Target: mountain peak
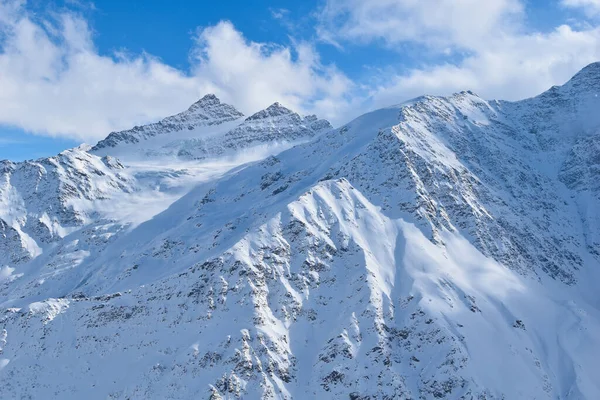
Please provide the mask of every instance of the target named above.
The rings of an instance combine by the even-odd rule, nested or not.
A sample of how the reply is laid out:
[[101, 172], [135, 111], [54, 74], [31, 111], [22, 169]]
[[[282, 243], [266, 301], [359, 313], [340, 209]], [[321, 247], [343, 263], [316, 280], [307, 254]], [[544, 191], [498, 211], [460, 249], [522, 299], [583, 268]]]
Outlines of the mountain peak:
[[581, 70], [576, 76], [580, 74], [595, 74], [600, 75], [600, 61], [598, 61], [589, 64], [583, 68]]
[[192, 112], [199, 110], [204, 110], [208, 108], [212, 108], [222, 106], [226, 106], [226, 104], [221, 103], [220, 99], [216, 95], [212, 94], [206, 94], [201, 98], [190, 106], [187, 111]]
[[277, 113], [286, 114], [293, 113], [293, 111], [287, 108], [280, 103], [279, 102], [275, 102], [265, 109], [273, 113]]
[[187, 110], [175, 115], [165, 118], [159, 122], [141, 126], [137, 126], [129, 130], [110, 133], [108, 137], [96, 144], [91, 150], [93, 152], [109, 147], [115, 147], [121, 144], [133, 144], [150, 139], [158, 135], [164, 135], [172, 132], [189, 131], [204, 126], [211, 126], [233, 121], [245, 115], [231, 105], [221, 102], [217, 96], [213, 94], [207, 94], [190, 106]]
[[596, 87], [596, 88], [600, 86], [600, 62], [595, 62], [590, 64], [583, 68], [570, 79], [567, 83], [567, 85], [578, 86], [584, 85], [584, 87]]
[[226, 103], [222, 103], [216, 95], [212, 94], [207, 94], [190, 106], [187, 111], [165, 119], [165, 120], [176, 119], [180, 118], [181, 115], [191, 114], [198, 114], [203, 119], [211, 119], [231, 118], [235, 119], [243, 116], [243, 114], [234, 107]]
[[258, 112], [247, 118], [246, 121], [266, 119], [266, 118], [277, 117], [279, 116], [297, 114], [293, 111], [285, 107], [278, 102], [275, 102], [265, 109]]
[[209, 105], [219, 105], [221, 104], [220, 100], [216, 95], [212, 94], [206, 94], [192, 105], [191, 107], [193, 107], [196, 105], [200, 105], [204, 106]]
[[210, 100], [214, 100], [219, 101], [218, 97], [214, 94], [210, 93], [208, 94], [207, 94], [200, 99], [200, 101], [206, 100], [206, 101]]

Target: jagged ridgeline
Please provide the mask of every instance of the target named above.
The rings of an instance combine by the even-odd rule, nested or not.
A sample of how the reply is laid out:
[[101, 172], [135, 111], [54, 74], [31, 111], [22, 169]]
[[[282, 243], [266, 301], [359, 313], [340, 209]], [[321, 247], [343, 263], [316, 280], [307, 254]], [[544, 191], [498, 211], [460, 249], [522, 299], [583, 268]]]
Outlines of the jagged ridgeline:
[[487, 101], [468, 91], [445, 97], [428, 96], [368, 113], [337, 129], [315, 116], [302, 116], [277, 103], [248, 117], [209, 94], [185, 111], [160, 122], [112, 134], [95, 146], [72, 149], [50, 158], [22, 163], [3, 162], [0, 171], [0, 398], [223, 399], [248, 398], [283, 399], [600, 399], [596, 367], [600, 352], [600, 157], [600, 64], [591, 64], [564, 85], [520, 102]]
[[303, 117], [277, 103], [245, 119], [243, 114], [230, 105], [222, 103], [216, 96], [211, 94], [205, 96], [184, 112], [164, 119], [158, 123], [136, 127], [131, 130], [111, 133], [108, 137], [91, 148], [92, 153], [101, 155], [108, 154], [116, 154], [129, 158], [133, 155], [140, 155], [145, 157], [176, 156], [180, 159], [188, 159], [195, 160], [218, 157], [234, 154], [242, 149], [308, 139], [323, 131], [333, 128], [328, 121], [319, 119], [314, 115]]

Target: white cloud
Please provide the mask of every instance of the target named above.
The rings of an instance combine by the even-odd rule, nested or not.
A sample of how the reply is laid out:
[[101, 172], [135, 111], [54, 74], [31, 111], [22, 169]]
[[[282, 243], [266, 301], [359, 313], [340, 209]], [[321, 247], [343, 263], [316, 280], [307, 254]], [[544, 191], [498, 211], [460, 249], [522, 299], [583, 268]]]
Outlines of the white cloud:
[[561, 0], [561, 4], [566, 7], [577, 8], [583, 9], [588, 15], [594, 16], [600, 14], [600, 0]]
[[293, 49], [249, 42], [227, 21], [199, 32], [190, 71], [183, 71], [171, 67], [149, 54], [130, 56], [123, 54], [108, 56], [100, 55], [95, 47], [87, 22], [73, 13], [62, 13], [52, 19], [33, 19], [26, 10], [22, 1], [0, 0], [0, 118], [0, 122], [36, 133], [70, 137], [92, 142], [113, 130], [126, 129], [138, 123], [153, 121], [183, 110], [205, 93], [214, 92], [247, 113], [278, 100], [304, 111], [312, 111], [313, 105], [326, 99], [337, 105], [326, 112], [328, 117], [336, 117], [338, 108], [346, 103], [345, 95], [351, 86], [350, 81], [333, 67], [321, 65], [318, 56], [310, 46], [301, 43]]
[[32, 21], [22, 9], [4, 22], [1, 28], [0, 77], [0, 122], [16, 126], [29, 131], [94, 140], [113, 129], [127, 127], [136, 122], [164, 116], [165, 111], [176, 111], [174, 107], [180, 108], [191, 99], [197, 96], [202, 88], [198, 84], [181, 72], [167, 66], [148, 55], [131, 58], [122, 57], [118, 59], [98, 55], [94, 48], [87, 25], [84, 21], [72, 15], [63, 15], [51, 24], [47, 20], [44, 28]]
[[[564, 25], [546, 33], [536, 32], [524, 24], [527, 20], [524, 4], [518, 0], [373, 0], [366, 2], [358, 0], [327, 0], [318, 29], [322, 39], [333, 42], [339, 46], [360, 43], [372, 45], [382, 41], [387, 46], [401, 52], [405, 43], [417, 44], [427, 51], [438, 55], [441, 60], [449, 60], [448, 54], [452, 55], [452, 60], [413, 68], [402, 74], [383, 73], [370, 89], [371, 107], [384, 106], [424, 94], [449, 94], [456, 91], [470, 89], [487, 98], [518, 99], [538, 94], [553, 85], [563, 83], [588, 63], [600, 60], [600, 29], [587, 26], [580, 30]], [[600, 4], [600, 0], [563, 0], [572, 2]]]
[[512, 30], [516, 23], [522, 19], [524, 9], [519, 0], [372, 0], [368, 1], [358, 0], [328, 0], [320, 13], [320, 24], [317, 30], [322, 40], [338, 43], [347, 40], [365, 42], [380, 39], [391, 46], [404, 42], [414, 42], [442, 48], [449, 46], [470, 49], [479, 47], [481, 43]]
[[266, 106], [277, 100], [297, 110], [314, 111], [316, 102], [331, 101], [336, 107], [317, 110], [320, 116], [332, 118], [340, 117], [335, 109], [347, 107], [346, 95], [352, 87], [351, 81], [333, 66], [324, 66], [320, 63], [318, 55], [310, 45], [301, 42], [295, 48], [296, 55], [295, 59], [290, 48], [265, 44], [249, 42], [229, 22], [222, 22], [215, 26], [202, 30], [197, 38], [197, 46], [194, 55], [194, 75], [211, 82], [217, 94], [226, 100], [230, 100], [243, 110], [255, 110]]
[[556, 84], [562, 84], [587, 64], [600, 60], [600, 28], [578, 31], [564, 25], [547, 34], [534, 34], [506, 37], [487, 49], [483, 49], [466, 58], [458, 64], [442, 64], [420, 69], [414, 69], [403, 75], [397, 75], [372, 90], [372, 95], [375, 106], [381, 106], [424, 94], [449, 94], [457, 91], [471, 89], [484, 98], [496, 99], [516, 100], [536, 95]]
[[273, 9], [275, 8], [270, 8], [269, 10], [271, 14], [271, 15], [274, 19], [279, 20], [286, 18], [289, 14], [291, 12], [287, 9], [283, 8], [279, 8]]

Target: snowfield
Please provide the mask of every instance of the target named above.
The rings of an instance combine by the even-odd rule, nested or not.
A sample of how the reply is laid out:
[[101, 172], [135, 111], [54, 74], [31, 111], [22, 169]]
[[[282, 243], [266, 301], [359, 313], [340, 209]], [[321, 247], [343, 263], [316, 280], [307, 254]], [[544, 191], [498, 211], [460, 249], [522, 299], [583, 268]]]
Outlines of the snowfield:
[[597, 361], [600, 357], [600, 111], [600, 65], [592, 63], [565, 85], [519, 102], [487, 101], [468, 91], [445, 97], [426, 96], [363, 115], [338, 129], [314, 116], [301, 116], [277, 103], [247, 118], [209, 94], [186, 111], [155, 124], [109, 135], [94, 147], [82, 146], [46, 159], [0, 165], [0, 398], [67, 399], [254, 399], [599, 399]]

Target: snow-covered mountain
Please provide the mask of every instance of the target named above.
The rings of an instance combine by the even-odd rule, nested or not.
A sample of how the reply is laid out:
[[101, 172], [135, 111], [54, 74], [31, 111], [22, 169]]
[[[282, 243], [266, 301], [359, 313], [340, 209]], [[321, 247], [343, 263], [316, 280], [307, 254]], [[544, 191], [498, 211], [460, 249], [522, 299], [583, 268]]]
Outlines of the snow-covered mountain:
[[290, 145], [309, 140], [320, 133], [332, 129], [331, 125], [328, 121], [319, 119], [314, 115], [303, 117], [277, 103], [275, 103], [264, 110], [260, 111], [246, 119], [240, 124], [223, 135], [206, 135], [199, 137], [172, 141], [156, 149], [146, 151], [145, 155], [156, 156], [174, 156], [180, 159], [195, 160], [228, 156], [235, 154], [242, 150], [274, 148], [280, 151]]
[[[206, 95], [186, 111], [156, 123], [109, 135], [93, 147], [84, 145], [64, 152], [54, 157], [20, 163], [2, 161], [0, 195], [0, 265], [24, 263], [41, 254], [45, 247], [53, 248], [55, 242], [69, 234], [98, 221], [107, 221], [120, 227], [143, 222], [166, 208], [196, 184], [221, 175], [225, 172], [246, 162], [260, 159], [289, 147], [295, 143], [308, 140], [319, 133], [332, 128], [329, 122], [313, 116], [303, 117], [277, 103], [242, 121], [242, 114], [213, 95]], [[211, 161], [197, 162], [208, 157]], [[200, 137], [188, 138], [194, 134]], [[109, 154], [117, 154], [119, 159]]]
[[[186, 399], [191, 398], [488, 399], [600, 399], [600, 385], [595, 366], [600, 354], [600, 184], [600, 64], [591, 64], [565, 85], [520, 102], [487, 101], [468, 91], [445, 97], [427, 96], [363, 115], [336, 130], [314, 117], [302, 117], [276, 104], [236, 124], [186, 137], [157, 129], [155, 137], [174, 137], [159, 142], [147, 135], [135, 142], [76, 150], [59, 155], [63, 184], [30, 201], [31, 189], [39, 186], [42, 161], [23, 164], [3, 163], [3, 234], [0, 279], [0, 373], [2, 398]], [[144, 199], [126, 219], [119, 213], [133, 198], [166, 197], [146, 213]], [[136, 150], [136, 163], [109, 158], [109, 148]], [[253, 155], [259, 161], [231, 157], [260, 145], [270, 150]], [[43, 241], [33, 226], [38, 215], [44, 231], [52, 240]], [[166, 169], [162, 162], [170, 157], [186, 167]], [[64, 216], [58, 212], [73, 198], [81, 199]], [[17, 245], [28, 237], [38, 246]], [[298, 145], [281, 152], [280, 142]], [[41, 221], [45, 212], [53, 223]]]
[[328, 121], [319, 119], [314, 115], [303, 117], [278, 103], [258, 112], [242, 121], [243, 114], [230, 105], [224, 104], [214, 95], [206, 95], [186, 111], [156, 123], [126, 131], [111, 134], [92, 148], [91, 152], [98, 155], [116, 155], [125, 159], [172, 158], [180, 160], [191, 160], [212, 159], [235, 155], [242, 150], [251, 150], [261, 152], [270, 151], [280, 151], [296, 143], [309, 140], [317, 134], [333, 128]]
[[96, 211], [93, 206], [95, 202], [109, 198], [117, 193], [129, 192], [133, 190], [131, 178], [125, 173], [123, 165], [117, 160], [109, 156], [98, 158], [79, 148], [65, 151], [57, 156], [39, 160], [16, 163], [2, 160], [0, 172], [0, 227], [2, 234], [0, 238], [0, 262], [14, 266], [24, 263], [41, 254], [43, 245], [55, 243], [74, 230], [88, 222]]
[[108, 135], [107, 138], [97, 143], [92, 149], [92, 151], [101, 151], [106, 148], [105, 152], [109, 152], [110, 148], [116, 148], [130, 144], [138, 144], [152, 139], [164, 135], [172, 136], [174, 134], [187, 131], [193, 131], [202, 128], [221, 125], [230, 122], [235, 121], [243, 117], [243, 114], [230, 105], [222, 103], [214, 94], [208, 94], [195, 103], [187, 110], [181, 113], [166, 118], [156, 123], [143, 126], [137, 126], [130, 130], [119, 132], [114, 132]]

